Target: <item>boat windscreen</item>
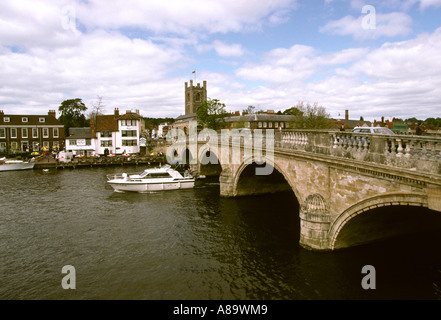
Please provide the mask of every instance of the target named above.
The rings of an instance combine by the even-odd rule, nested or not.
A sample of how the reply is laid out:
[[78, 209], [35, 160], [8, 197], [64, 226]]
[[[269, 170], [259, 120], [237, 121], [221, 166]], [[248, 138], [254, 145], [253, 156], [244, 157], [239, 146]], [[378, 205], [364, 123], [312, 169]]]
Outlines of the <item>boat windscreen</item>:
[[145, 171], [141, 173], [140, 176], [142, 178], [146, 177], [148, 174], [148, 173], [149, 172]]

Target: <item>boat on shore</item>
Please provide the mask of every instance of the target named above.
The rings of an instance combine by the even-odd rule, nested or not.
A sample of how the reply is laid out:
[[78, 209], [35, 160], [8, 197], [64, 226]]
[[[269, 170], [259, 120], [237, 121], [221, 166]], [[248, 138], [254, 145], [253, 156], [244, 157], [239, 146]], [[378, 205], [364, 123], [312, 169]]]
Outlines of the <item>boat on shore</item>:
[[117, 192], [138, 192], [140, 193], [169, 190], [186, 189], [194, 188], [195, 182], [194, 177], [188, 174], [182, 175], [179, 171], [172, 169], [170, 165], [166, 165], [159, 168], [150, 168], [145, 170], [139, 174], [130, 175], [125, 173], [114, 175], [107, 175], [107, 183]]
[[3, 171], [9, 171], [26, 170], [33, 169], [36, 161], [32, 161], [32, 160], [28, 162], [20, 160], [8, 160], [5, 158], [1, 158], [0, 161], [0, 172]]

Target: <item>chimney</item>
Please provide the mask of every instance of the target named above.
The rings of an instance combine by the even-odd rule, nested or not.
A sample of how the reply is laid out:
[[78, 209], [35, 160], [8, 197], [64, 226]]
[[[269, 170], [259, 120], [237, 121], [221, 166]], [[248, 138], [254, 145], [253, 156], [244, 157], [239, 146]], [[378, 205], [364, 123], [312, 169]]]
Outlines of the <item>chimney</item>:
[[4, 115], [4, 111], [2, 110], [0, 110], [0, 115]]
[[117, 117], [119, 116], [119, 109], [117, 108], [115, 108], [114, 112], [114, 116]]
[[90, 130], [89, 132], [91, 133], [92, 137], [95, 137], [95, 122], [93, 116], [90, 120]]
[[381, 121], [383, 124], [384, 122], [384, 116], [382, 116]]
[[138, 108], [136, 111], [136, 114], [140, 115], [140, 112]]
[[54, 110], [49, 110], [48, 115], [49, 116], [56, 118], [56, 111]]
[[345, 110], [345, 120], [349, 120], [349, 110]]

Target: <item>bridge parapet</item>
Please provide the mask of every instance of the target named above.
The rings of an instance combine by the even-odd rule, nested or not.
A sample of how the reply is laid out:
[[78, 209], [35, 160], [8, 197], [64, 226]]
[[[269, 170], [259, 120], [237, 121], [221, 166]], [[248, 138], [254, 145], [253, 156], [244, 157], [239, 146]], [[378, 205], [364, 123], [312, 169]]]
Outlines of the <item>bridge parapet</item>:
[[285, 130], [276, 134], [275, 149], [286, 152], [299, 151], [311, 152], [326, 155], [368, 162], [421, 172], [436, 174], [441, 174], [441, 137], [435, 137], [404, 135], [384, 135], [364, 134], [348, 132], [316, 130]]

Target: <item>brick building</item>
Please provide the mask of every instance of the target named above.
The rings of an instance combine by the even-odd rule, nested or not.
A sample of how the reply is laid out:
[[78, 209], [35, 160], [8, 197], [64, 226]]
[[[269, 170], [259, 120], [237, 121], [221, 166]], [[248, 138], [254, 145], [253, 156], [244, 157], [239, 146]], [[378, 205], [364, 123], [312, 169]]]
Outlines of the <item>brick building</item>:
[[50, 110], [47, 115], [19, 115], [5, 114], [3, 110], [0, 110], [0, 154], [17, 154], [27, 152], [47, 150], [61, 150], [64, 145], [64, 126], [56, 119], [56, 111]]

